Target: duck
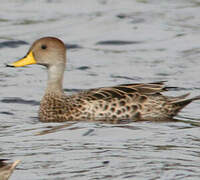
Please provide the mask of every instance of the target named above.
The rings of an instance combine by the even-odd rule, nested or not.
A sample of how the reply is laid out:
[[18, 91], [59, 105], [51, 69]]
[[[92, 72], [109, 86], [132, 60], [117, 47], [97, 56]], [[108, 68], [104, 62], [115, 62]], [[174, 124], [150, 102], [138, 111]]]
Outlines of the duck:
[[87, 90], [84, 90], [75, 94], [69, 95], [65, 95], [63, 88], [63, 80], [66, 63], [66, 47], [62, 40], [55, 37], [42, 37], [34, 42], [28, 51], [28, 53], [21, 59], [6, 65], [9, 67], [22, 67], [27, 65], [36, 64], [46, 67], [48, 75], [47, 85], [45, 91], [45, 93], [40, 103], [39, 114], [39, 120], [43, 122], [54, 122], [77, 121], [94, 121], [117, 122], [125, 120], [136, 121], [154, 121], [171, 120], [183, 108], [194, 100], [199, 100], [200, 96], [190, 98], [186, 98], [189, 94], [189, 93], [176, 97], [165, 96], [162, 92], [167, 91], [167, 88], [164, 81], [148, 83], [121, 84], [116, 86], [95, 88]]
[[8, 180], [12, 173], [16, 167], [20, 162], [20, 160], [17, 160], [12, 163], [7, 163], [7, 161], [6, 163], [7, 159], [0, 159], [0, 180]]

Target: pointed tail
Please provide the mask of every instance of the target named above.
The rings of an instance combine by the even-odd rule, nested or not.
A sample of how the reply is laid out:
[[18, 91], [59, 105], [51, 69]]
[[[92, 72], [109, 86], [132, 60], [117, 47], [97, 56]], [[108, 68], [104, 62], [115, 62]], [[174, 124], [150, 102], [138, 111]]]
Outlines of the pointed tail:
[[200, 95], [198, 96], [196, 96], [192, 98], [188, 99], [180, 99], [176, 101], [171, 102], [175, 107], [175, 113], [176, 115], [179, 111], [192, 102], [196, 100], [200, 100]]

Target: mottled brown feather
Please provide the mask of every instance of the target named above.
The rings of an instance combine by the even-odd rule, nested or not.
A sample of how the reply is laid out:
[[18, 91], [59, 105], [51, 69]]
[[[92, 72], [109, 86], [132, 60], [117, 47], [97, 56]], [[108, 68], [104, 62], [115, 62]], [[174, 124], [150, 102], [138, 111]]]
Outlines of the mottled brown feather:
[[[194, 98], [185, 100], [185, 98], [188, 94], [183, 95], [178, 97], [171, 97], [163, 96], [160, 92], [165, 90], [163, 83], [159, 83], [139, 84], [132, 84], [122, 85], [111, 87], [105, 87], [93, 89], [81, 92], [75, 95], [67, 96], [63, 94], [59, 97], [55, 94], [47, 94], [43, 99], [41, 103], [40, 114], [40, 120], [46, 122], [59, 122], [71, 120], [96, 120], [105, 121], [129, 119], [136, 120], [160, 120], [164, 119], [165, 120], [171, 118], [177, 114], [185, 105], [194, 100], [199, 99], [199, 97]], [[56, 111], [56, 109], [62, 109], [62, 111]], [[56, 104], [61, 104], [61, 106], [56, 106]], [[48, 103], [48, 107], [44, 105]]]

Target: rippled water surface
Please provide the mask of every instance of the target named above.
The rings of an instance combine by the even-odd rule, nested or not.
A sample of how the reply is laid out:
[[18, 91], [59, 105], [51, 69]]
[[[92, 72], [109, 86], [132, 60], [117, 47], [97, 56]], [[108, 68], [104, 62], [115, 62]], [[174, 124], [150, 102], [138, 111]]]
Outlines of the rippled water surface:
[[167, 179], [188, 180], [200, 178], [200, 130], [199, 126], [200, 114], [200, 101], [194, 102], [188, 106], [175, 118], [179, 121], [158, 123], [152, 122], [134, 122], [127, 124], [105, 124], [96, 122], [64, 123], [42, 123], [38, 121], [37, 112], [40, 100], [44, 92], [46, 77], [45, 69], [36, 65], [18, 69], [6, 68], [4, 64], [12, 62], [25, 55], [31, 43], [38, 38], [45, 36], [55, 36], [61, 38], [68, 48], [68, 65], [66, 69], [64, 83], [65, 90], [67, 94], [75, 93], [80, 90], [102, 86], [110, 86], [122, 83], [166, 81], [169, 86], [179, 86], [165, 94], [170, 95], [179, 95], [190, 92], [194, 96], [200, 94], [200, 4], [198, 0], [101, 0], [43, 0], [39, 1], [19, 0], [2, 0], [0, 7], [0, 133], [0, 158], [18, 159], [22, 161], [12, 176], [13, 180], [55, 180], [71, 179], [75, 180], [130, 179], [144, 180], [151, 179]]

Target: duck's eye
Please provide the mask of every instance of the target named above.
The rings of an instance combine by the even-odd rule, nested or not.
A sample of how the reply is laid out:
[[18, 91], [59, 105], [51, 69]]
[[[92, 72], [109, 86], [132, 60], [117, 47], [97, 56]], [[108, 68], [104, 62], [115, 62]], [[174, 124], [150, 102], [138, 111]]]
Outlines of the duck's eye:
[[42, 49], [46, 49], [48, 47], [46, 45], [42, 45], [41, 47]]

